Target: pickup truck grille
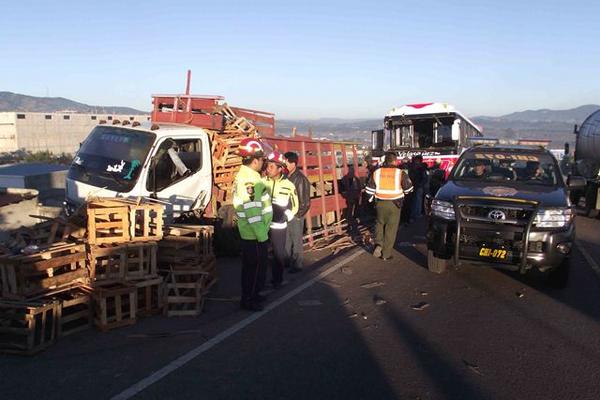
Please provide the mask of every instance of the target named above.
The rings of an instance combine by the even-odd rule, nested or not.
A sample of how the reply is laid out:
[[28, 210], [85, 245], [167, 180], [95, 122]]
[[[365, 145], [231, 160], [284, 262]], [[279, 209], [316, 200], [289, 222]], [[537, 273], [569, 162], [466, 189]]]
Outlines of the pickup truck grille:
[[492, 205], [481, 206], [477, 205], [470, 205], [462, 208], [462, 213], [463, 211], [465, 217], [473, 217], [489, 219], [491, 223], [492, 222], [503, 222], [500, 220], [494, 220], [491, 218], [489, 216], [492, 211], [501, 211], [505, 216], [506, 220], [513, 221], [524, 221], [529, 219], [531, 215], [531, 211], [516, 208], [496, 207]]

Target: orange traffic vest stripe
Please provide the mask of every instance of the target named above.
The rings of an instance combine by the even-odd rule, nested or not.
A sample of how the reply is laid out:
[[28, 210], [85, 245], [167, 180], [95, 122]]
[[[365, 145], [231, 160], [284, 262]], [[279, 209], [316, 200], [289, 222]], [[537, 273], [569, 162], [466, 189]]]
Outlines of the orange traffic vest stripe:
[[402, 171], [397, 168], [381, 167], [374, 172], [374, 179], [376, 187], [375, 194], [375, 198], [383, 200], [396, 200], [404, 197], [404, 193], [401, 186], [402, 176]]

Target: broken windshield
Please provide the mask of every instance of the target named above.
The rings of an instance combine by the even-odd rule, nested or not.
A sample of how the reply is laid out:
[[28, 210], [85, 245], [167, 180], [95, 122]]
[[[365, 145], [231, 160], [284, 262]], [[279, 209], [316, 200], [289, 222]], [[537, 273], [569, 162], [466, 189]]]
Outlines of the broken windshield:
[[140, 174], [141, 168], [155, 139], [155, 135], [147, 132], [119, 127], [103, 126], [97, 126], [83, 143], [74, 160], [69, 171], [69, 177], [76, 180], [95, 186], [102, 187], [119, 192], [128, 192], [133, 188]]

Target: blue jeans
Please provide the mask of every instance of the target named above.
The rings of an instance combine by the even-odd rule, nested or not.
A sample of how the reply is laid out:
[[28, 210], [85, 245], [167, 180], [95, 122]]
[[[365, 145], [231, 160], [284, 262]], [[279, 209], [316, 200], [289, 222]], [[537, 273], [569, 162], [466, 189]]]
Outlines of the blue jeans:
[[424, 192], [423, 187], [415, 187], [413, 195], [413, 199], [412, 204], [410, 218], [415, 218], [419, 217], [423, 215], [423, 194]]

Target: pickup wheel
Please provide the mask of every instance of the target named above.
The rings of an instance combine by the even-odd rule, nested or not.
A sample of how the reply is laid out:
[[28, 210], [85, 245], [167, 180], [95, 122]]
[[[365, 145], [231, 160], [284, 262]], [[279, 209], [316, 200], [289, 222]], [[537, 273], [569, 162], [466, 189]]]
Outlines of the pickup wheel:
[[552, 270], [548, 273], [547, 280], [548, 285], [553, 288], [562, 289], [566, 288], [568, 282], [570, 271], [570, 263], [569, 259], [565, 259], [558, 267]]
[[444, 273], [447, 269], [449, 265], [450, 260], [443, 259], [435, 257], [432, 250], [428, 250], [427, 257], [427, 266], [429, 271], [438, 274]]

